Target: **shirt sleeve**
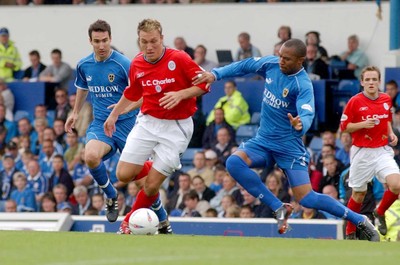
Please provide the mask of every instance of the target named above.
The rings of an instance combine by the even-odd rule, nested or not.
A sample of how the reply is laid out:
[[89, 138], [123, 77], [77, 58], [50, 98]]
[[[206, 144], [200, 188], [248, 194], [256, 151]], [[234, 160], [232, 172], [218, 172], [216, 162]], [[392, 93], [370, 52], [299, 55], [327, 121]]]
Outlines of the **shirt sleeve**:
[[128, 85], [124, 91], [124, 95], [128, 100], [133, 101], [137, 101], [142, 97], [143, 93], [143, 89], [136, 77], [134, 69], [135, 69], [134, 62], [134, 60], [133, 60], [130, 67], [129, 72], [129, 81]]
[[[191, 84], [192, 81], [192, 78], [196, 76], [196, 72], [198, 71], [202, 71], [202, 70], [190, 57], [187, 53], [183, 52], [178, 54], [180, 54], [180, 60], [184, 66], [185, 71], [185, 75], [188, 80]], [[209, 90], [210, 89], [206, 88], [206, 83], [202, 83], [198, 85], [195, 85], [206, 92], [209, 92]]]
[[275, 56], [260, 57], [262, 58], [256, 57], [249, 58], [236, 62], [232, 63], [223, 67], [213, 69], [212, 72], [215, 76], [217, 80], [222, 80], [220, 79], [226, 78], [247, 75], [245, 74], [254, 73], [259, 74], [265, 77], [265, 70], [261, 70], [266, 66], [267, 63], [274, 61]]
[[307, 83], [304, 83], [299, 89], [299, 94], [296, 103], [296, 108], [299, 116], [301, 120], [302, 124], [303, 127], [301, 131], [297, 131], [298, 135], [299, 136], [303, 136], [309, 129], [310, 128], [315, 115], [314, 97], [313, 88], [311, 82]]
[[82, 70], [82, 69], [81, 65], [78, 65], [77, 68], [76, 72], [77, 72], [74, 86], [81, 89], [83, 89], [87, 90], [88, 88], [87, 82], [84, 74]]
[[341, 131], [345, 131], [347, 129], [347, 125], [353, 120], [353, 115], [351, 109], [353, 108], [353, 104], [354, 100], [352, 99], [351, 98], [345, 107], [343, 113], [341, 117], [340, 126]]

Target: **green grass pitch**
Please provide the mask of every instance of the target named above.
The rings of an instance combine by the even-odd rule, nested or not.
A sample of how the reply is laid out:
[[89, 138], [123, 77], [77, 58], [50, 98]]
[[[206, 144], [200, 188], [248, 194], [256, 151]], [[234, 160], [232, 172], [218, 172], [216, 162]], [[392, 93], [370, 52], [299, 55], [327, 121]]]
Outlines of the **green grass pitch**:
[[288, 264], [305, 265], [321, 264], [326, 265], [340, 265], [351, 264], [374, 265], [398, 263], [400, 257], [399, 244], [382, 242], [378, 243], [363, 241], [328, 240], [318, 239], [294, 239], [247, 237], [196, 236], [180, 235], [135, 236], [104, 233], [59, 232], [9, 231], [0, 231], [0, 265], [109, 265], [144, 264], [181, 265], [214, 265], [256, 265], [260, 264], [271, 265], [284, 265]]

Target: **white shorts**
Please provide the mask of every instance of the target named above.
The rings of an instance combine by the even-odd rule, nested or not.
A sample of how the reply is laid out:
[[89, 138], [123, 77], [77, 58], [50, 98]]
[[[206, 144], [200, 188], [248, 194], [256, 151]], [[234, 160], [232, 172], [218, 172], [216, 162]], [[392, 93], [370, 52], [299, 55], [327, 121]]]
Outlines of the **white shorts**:
[[153, 167], [159, 172], [168, 177], [174, 171], [181, 168], [180, 160], [180, 156], [187, 148], [193, 133], [193, 121], [191, 117], [181, 120], [166, 120], [157, 118], [139, 113], [135, 125], [127, 138], [126, 144], [122, 152], [120, 159], [122, 161], [134, 164], [142, 165], [154, 154]]
[[386, 183], [386, 177], [391, 174], [399, 174], [399, 168], [397, 164], [394, 159], [394, 153], [393, 149], [389, 146], [385, 146], [377, 148], [363, 148], [352, 146], [350, 152], [350, 164], [349, 187], [353, 188], [354, 191], [367, 191], [367, 184], [372, 180], [374, 176], [382, 183]]

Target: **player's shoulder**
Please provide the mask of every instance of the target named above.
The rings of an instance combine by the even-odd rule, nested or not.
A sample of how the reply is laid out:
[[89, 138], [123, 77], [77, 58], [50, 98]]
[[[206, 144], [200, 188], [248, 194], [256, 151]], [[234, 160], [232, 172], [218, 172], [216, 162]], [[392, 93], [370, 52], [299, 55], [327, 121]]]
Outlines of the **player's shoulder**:
[[[302, 69], [297, 72], [298, 73], [293, 74], [293, 75], [295, 78], [297, 85], [298, 83], [299, 88], [306, 88], [313, 89], [313, 87], [311, 79], [310, 79], [308, 74], [303, 67]], [[282, 75], [284, 75], [283, 73]], [[280, 69], [279, 70], [280, 72]]]
[[94, 58], [94, 54], [92, 53], [90, 54], [85, 57], [82, 58], [82, 60], [81, 58], [77, 64], [77, 68], [85, 64], [86, 63], [93, 63], [95, 62]]
[[144, 53], [142, 52], [140, 52], [136, 54], [133, 59], [131, 63], [134, 64], [134, 63], [143, 62], [144, 60]]
[[384, 100], [391, 100], [391, 98], [388, 94], [383, 92], [379, 92], [379, 97], [383, 99]]
[[353, 104], [357, 102], [361, 102], [359, 103], [366, 101], [364, 100], [368, 100], [367, 99], [362, 92], [360, 92], [352, 96], [349, 100], [347, 104]]
[[166, 47], [164, 56], [167, 58], [182, 59], [192, 60], [190, 56], [184, 51], [175, 49], [175, 48]]
[[256, 57], [252, 57], [253, 60], [258, 61], [264, 63], [279, 64], [279, 58], [278, 56], [270, 55], [266, 55], [268, 56]]
[[130, 63], [130, 59], [126, 56], [123, 54], [115, 50], [113, 50], [111, 56], [111, 58], [116, 60], [129, 61]]
[[113, 50], [112, 54], [110, 56], [110, 60], [113, 61], [118, 64], [129, 67], [131, 60], [126, 56], [122, 54], [117, 51]]

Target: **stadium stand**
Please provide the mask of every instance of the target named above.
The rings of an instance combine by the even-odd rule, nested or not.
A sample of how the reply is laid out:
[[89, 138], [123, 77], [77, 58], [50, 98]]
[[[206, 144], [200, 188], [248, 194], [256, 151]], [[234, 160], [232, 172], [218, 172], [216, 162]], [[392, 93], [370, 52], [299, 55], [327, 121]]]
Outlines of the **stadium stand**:
[[236, 132], [236, 143], [239, 145], [243, 142], [248, 140], [256, 135], [258, 129], [258, 125], [256, 124], [250, 124], [246, 125], [243, 125], [238, 128]]

